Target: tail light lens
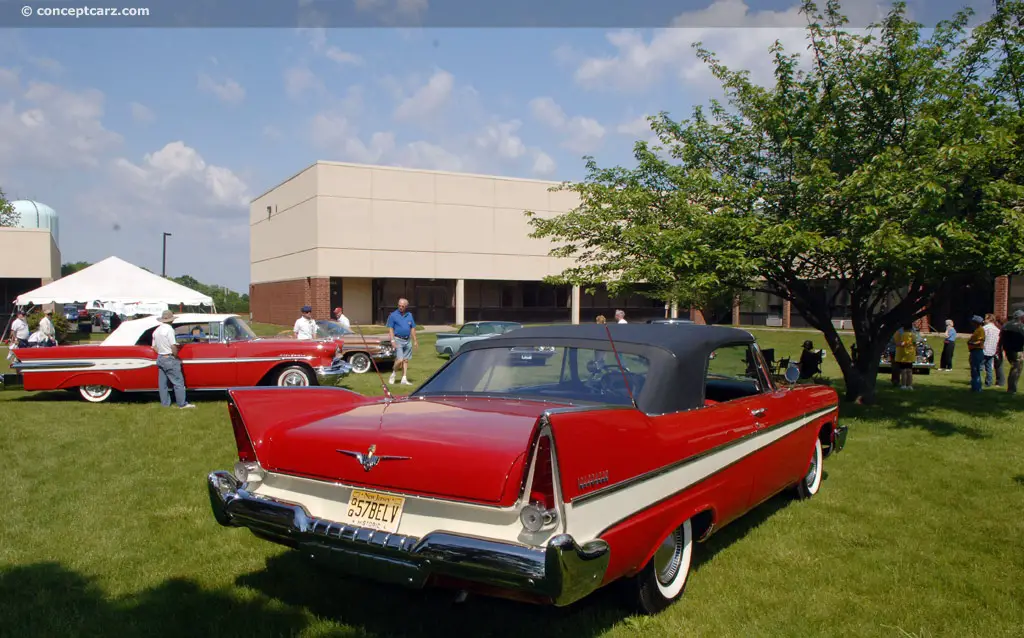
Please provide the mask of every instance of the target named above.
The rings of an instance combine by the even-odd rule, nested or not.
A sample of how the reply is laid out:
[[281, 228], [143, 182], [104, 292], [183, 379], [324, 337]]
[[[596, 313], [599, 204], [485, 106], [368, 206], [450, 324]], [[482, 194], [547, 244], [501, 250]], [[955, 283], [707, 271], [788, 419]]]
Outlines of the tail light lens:
[[255, 451], [244, 425], [239, 412], [234, 402], [228, 402], [228, 409], [238, 452], [239, 461], [253, 463], [257, 462]]
[[550, 440], [546, 435], [539, 439], [537, 449], [533, 480], [530, 493], [529, 503], [537, 505], [543, 509], [549, 509], [555, 507], [555, 500], [552, 465], [552, 460]]

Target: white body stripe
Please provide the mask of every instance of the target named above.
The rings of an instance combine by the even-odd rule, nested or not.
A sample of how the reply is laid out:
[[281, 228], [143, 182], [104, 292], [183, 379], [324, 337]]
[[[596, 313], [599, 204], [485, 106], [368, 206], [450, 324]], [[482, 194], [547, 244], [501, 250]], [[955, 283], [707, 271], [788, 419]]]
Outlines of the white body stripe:
[[[28, 367], [17, 371], [21, 374], [53, 372], [108, 372], [140, 369], [156, 366], [156, 359], [140, 358], [112, 358], [110, 359], [72, 359], [28, 360], [23, 363], [29, 366], [36, 362], [48, 364], [47, 367], [34, 368]], [[307, 361], [313, 357], [266, 357], [203, 359], [186, 359], [181, 361], [185, 365], [210, 364], [233, 364], [264, 362], [293, 361], [300, 362]], [[68, 367], [48, 367], [52, 364], [62, 364]], [[94, 364], [88, 366], [74, 365], [83, 363], [89, 363]]]
[[601, 494], [577, 504], [566, 503], [567, 532], [581, 542], [593, 539], [610, 527], [634, 514], [674, 495], [778, 440], [793, 433], [811, 422], [836, 410], [835, 406], [802, 417], [786, 425], [758, 434], [720, 451], [695, 460], [627, 487], [617, 490], [612, 485], [607, 494]]

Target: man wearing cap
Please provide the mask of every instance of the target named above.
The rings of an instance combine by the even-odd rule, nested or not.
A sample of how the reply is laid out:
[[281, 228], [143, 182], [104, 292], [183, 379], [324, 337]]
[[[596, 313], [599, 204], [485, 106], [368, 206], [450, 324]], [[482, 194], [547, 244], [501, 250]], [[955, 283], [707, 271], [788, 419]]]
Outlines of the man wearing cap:
[[196, 407], [186, 402], [186, 394], [181, 362], [177, 355], [178, 351], [174, 329], [170, 324], [174, 319], [174, 314], [169, 310], [164, 310], [158, 319], [159, 323], [152, 336], [152, 347], [157, 354], [158, 388], [161, 404], [165, 407], [171, 407], [171, 402], [167, 386], [169, 380], [173, 387], [176, 404], [181, 410]]
[[315, 321], [311, 316], [312, 307], [307, 305], [300, 308], [301, 315], [294, 324], [293, 331], [296, 339], [303, 340], [311, 340], [316, 338], [318, 327]]
[[335, 320], [347, 331], [351, 331], [351, 327], [349, 319], [345, 316], [341, 307], [335, 308], [333, 312]]
[[1004, 324], [1000, 334], [1000, 346], [1009, 365], [1009, 371], [1007, 379], [1007, 393], [1016, 393], [1019, 379], [1024, 368], [1024, 356], [1022, 352], [1024, 348], [1024, 310], [1018, 309], [1013, 314], [1010, 321]]
[[51, 306], [44, 309], [44, 314], [38, 325], [38, 331], [40, 334], [40, 344], [45, 347], [53, 346], [57, 345], [55, 330], [51, 317], [53, 311]]
[[11, 344], [19, 348], [23, 348], [28, 347], [28, 342], [30, 331], [27, 321], [25, 319], [25, 312], [20, 309], [16, 311], [16, 317], [11, 326]]
[[984, 346], [985, 340], [984, 320], [981, 316], [975, 315], [971, 317], [971, 323], [974, 329], [968, 341], [969, 360], [971, 379], [971, 390], [975, 392], [982, 392], [982, 384], [981, 375], [985, 360]]

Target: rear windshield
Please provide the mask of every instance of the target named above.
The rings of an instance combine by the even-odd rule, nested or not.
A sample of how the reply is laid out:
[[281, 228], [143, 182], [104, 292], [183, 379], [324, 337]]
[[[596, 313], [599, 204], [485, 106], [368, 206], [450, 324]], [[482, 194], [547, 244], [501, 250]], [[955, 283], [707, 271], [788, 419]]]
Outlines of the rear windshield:
[[626, 374], [619, 368], [613, 351], [561, 346], [532, 346], [528, 347], [503, 347], [476, 349], [464, 352], [454, 359], [414, 394], [419, 395], [499, 395], [571, 403], [581, 402], [620, 405], [632, 405], [630, 394], [639, 402], [649, 370], [649, 359], [636, 353], [619, 353]]

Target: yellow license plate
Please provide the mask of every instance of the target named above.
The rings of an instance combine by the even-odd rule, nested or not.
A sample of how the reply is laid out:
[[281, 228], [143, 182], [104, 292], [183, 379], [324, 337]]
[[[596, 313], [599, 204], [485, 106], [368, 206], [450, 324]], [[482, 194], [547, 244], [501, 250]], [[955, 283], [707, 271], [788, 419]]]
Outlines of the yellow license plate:
[[393, 533], [397, 532], [402, 514], [405, 499], [402, 497], [382, 494], [360, 490], [352, 490], [344, 523], [356, 526]]

